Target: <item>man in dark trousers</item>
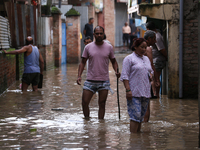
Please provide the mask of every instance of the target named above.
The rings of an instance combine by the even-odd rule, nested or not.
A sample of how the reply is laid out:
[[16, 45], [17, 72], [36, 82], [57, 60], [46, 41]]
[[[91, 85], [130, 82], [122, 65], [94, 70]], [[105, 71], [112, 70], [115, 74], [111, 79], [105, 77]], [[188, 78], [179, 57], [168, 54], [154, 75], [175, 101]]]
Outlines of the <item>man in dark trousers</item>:
[[84, 30], [83, 32], [85, 36], [85, 37], [90, 36], [92, 41], [93, 41], [93, 26], [94, 18], [90, 18], [89, 21], [89, 23], [85, 24]]
[[[155, 67], [158, 77], [160, 77], [162, 70], [166, 65], [166, 62], [168, 58], [167, 52], [165, 48], [164, 41], [162, 35], [158, 32], [154, 23], [155, 22], [149, 21], [151, 22], [147, 22], [146, 26], [147, 30], [151, 30], [155, 32], [156, 34], [156, 43], [153, 45], [152, 46], [153, 63]], [[156, 95], [158, 99], [159, 97], [160, 85], [159, 83], [159, 86], [156, 87]]]
[[137, 34], [138, 30], [136, 26], [135, 25], [135, 20], [132, 21], [134, 22], [130, 25], [131, 31], [130, 40], [130, 44], [129, 49], [133, 49], [135, 48], [131, 46], [133, 46], [133, 39], [136, 38], [137, 38]]
[[26, 46], [22, 47], [21, 49], [7, 52], [5, 49], [4, 52], [6, 54], [15, 54], [13, 55], [24, 53], [24, 72], [22, 78], [22, 91], [27, 91], [29, 85], [32, 84], [32, 87], [33, 91], [38, 91], [38, 85], [40, 78], [40, 74], [43, 74], [44, 66], [44, 62], [41, 54], [39, 48], [38, 50], [37, 46], [33, 46], [33, 38], [30, 36], [29, 35], [26, 39]]
[[84, 82], [82, 98], [82, 103], [83, 113], [86, 119], [89, 118], [90, 112], [89, 108], [89, 104], [93, 95], [98, 91], [99, 98], [98, 101], [99, 107], [98, 118], [100, 119], [104, 119], [105, 111], [105, 107], [108, 94], [108, 90], [112, 90], [110, 89], [109, 72], [109, 60], [111, 61], [112, 65], [118, 79], [120, 77], [120, 73], [117, 72], [118, 64], [116, 60], [114, 54], [113, 46], [104, 41], [104, 28], [100, 26], [97, 26], [94, 30], [95, 42], [92, 42], [86, 45], [84, 50], [83, 52], [82, 59], [79, 65], [78, 73], [77, 84], [81, 85], [81, 76], [85, 66], [87, 59], [89, 59], [89, 64], [86, 81]]

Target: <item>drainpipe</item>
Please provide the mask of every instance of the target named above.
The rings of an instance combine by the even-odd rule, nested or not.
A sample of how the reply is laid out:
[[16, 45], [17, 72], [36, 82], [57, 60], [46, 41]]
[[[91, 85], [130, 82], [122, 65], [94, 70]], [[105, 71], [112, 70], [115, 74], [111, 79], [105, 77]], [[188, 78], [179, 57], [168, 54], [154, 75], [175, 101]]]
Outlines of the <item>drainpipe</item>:
[[179, 24], [179, 98], [183, 98], [183, 50], [182, 52], [183, 46], [183, 0], [180, 0], [180, 9]]

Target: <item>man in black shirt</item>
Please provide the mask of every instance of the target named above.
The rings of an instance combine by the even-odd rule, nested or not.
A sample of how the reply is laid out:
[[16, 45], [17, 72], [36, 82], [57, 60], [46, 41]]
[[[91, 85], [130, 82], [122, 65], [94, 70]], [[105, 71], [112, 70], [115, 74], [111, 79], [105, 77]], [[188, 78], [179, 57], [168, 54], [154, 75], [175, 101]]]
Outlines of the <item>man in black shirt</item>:
[[135, 25], [135, 20], [133, 20], [133, 22], [130, 26], [131, 30], [130, 41], [130, 47], [129, 48], [133, 50], [134, 50], [133, 43], [133, 39], [136, 38], [137, 38], [137, 34], [138, 30], [136, 26]]
[[83, 32], [85, 36], [85, 37], [90, 36], [92, 41], [93, 41], [93, 26], [94, 18], [90, 18], [89, 21], [89, 23], [85, 24], [85, 27]]

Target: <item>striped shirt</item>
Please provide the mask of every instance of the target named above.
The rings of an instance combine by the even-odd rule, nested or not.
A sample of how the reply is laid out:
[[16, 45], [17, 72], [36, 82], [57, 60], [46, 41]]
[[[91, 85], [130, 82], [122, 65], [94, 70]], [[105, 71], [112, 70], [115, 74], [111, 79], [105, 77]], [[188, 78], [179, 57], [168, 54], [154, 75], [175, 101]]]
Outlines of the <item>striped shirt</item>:
[[129, 80], [129, 84], [132, 94], [133, 97], [143, 97], [150, 98], [151, 96], [150, 90], [151, 86], [151, 84], [149, 78], [149, 74], [153, 72], [149, 58], [146, 56], [142, 56], [142, 57], [133, 52], [133, 53], [125, 57], [123, 61], [122, 71], [120, 80], [122, 81], [125, 80]]

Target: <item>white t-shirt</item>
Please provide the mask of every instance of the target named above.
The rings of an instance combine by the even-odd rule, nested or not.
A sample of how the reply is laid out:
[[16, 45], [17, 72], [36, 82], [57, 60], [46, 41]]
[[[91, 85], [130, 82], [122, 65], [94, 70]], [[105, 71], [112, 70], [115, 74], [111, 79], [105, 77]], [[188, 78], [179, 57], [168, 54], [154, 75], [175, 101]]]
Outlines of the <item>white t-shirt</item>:
[[122, 30], [123, 34], [127, 34], [131, 33], [131, 28], [128, 26], [123, 26]]

